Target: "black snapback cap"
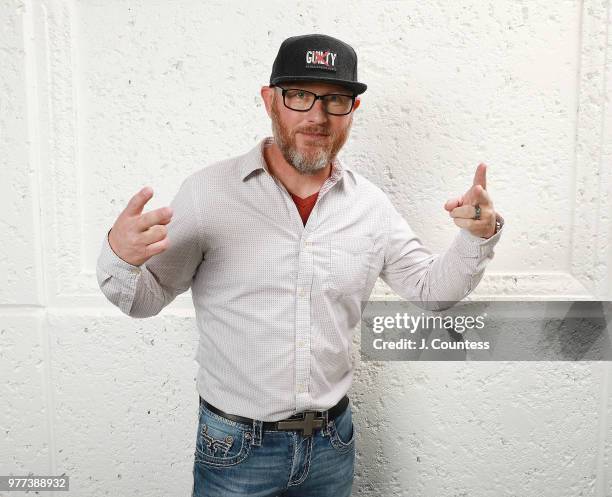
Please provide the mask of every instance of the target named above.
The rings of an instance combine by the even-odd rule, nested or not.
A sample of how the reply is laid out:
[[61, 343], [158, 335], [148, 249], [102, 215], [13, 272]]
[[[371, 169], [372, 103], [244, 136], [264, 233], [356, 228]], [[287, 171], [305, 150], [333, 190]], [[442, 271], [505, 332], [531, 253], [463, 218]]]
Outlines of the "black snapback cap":
[[287, 38], [283, 41], [274, 62], [270, 79], [270, 86], [289, 81], [300, 80], [326, 82], [345, 86], [357, 95], [366, 91], [367, 85], [357, 81], [357, 55], [354, 49], [346, 43], [331, 36], [320, 34], [310, 34]]

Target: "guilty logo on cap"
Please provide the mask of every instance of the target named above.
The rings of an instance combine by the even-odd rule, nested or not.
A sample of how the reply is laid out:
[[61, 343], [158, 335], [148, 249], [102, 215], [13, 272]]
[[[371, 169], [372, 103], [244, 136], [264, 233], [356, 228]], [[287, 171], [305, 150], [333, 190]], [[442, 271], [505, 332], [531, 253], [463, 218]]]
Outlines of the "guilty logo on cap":
[[337, 53], [332, 52], [329, 50], [325, 51], [319, 50], [307, 50], [305, 59], [307, 68], [314, 68], [319, 69], [321, 68], [329, 70], [336, 71], [335, 63], [337, 55]]

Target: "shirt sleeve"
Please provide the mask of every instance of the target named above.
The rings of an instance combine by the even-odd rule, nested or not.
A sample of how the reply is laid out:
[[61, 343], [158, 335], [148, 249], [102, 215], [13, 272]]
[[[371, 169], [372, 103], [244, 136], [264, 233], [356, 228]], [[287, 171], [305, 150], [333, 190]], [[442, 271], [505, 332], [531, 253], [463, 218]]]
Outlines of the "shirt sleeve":
[[164, 252], [157, 254], [140, 266], [130, 264], [121, 259], [112, 249], [108, 240], [109, 230], [104, 237], [100, 254], [97, 263], [97, 280], [102, 291], [109, 301], [119, 308], [125, 314], [135, 318], [143, 318], [156, 315], [179, 295], [189, 289], [203, 257], [201, 246], [201, 232], [193, 198], [193, 191], [188, 177], [182, 184], [178, 192], [170, 204], [173, 210], [172, 220], [167, 225], [167, 235], [169, 239], [169, 246]]
[[406, 221], [389, 200], [388, 205], [387, 232], [384, 262], [380, 276], [398, 295], [422, 308], [432, 310], [441, 310], [448, 309], [468, 295], [478, 284], [482, 278], [486, 266], [494, 255], [494, 247], [502, 234], [504, 219], [497, 213], [497, 218], [503, 225], [498, 232], [488, 239], [472, 235], [467, 229], [461, 228], [448, 249], [443, 254], [432, 254], [414, 233]]

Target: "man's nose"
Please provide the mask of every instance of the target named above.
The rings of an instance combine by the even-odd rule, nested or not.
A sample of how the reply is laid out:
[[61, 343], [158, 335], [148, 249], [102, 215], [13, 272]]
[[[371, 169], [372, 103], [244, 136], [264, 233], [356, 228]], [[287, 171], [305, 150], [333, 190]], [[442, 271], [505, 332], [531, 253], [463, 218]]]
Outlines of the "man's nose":
[[324, 122], [328, 120], [328, 115], [325, 111], [324, 103], [321, 99], [317, 99], [312, 107], [306, 114], [309, 121], [318, 122]]

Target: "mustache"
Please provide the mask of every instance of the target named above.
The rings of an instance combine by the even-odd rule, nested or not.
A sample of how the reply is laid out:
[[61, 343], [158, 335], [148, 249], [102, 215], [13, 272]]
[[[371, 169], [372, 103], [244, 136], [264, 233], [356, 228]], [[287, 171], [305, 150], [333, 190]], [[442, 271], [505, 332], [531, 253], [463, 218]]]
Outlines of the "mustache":
[[296, 133], [303, 133], [320, 134], [328, 136], [332, 133], [327, 132], [329, 131], [328, 130], [319, 128], [302, 128], [304, 129], [297, 130]]

